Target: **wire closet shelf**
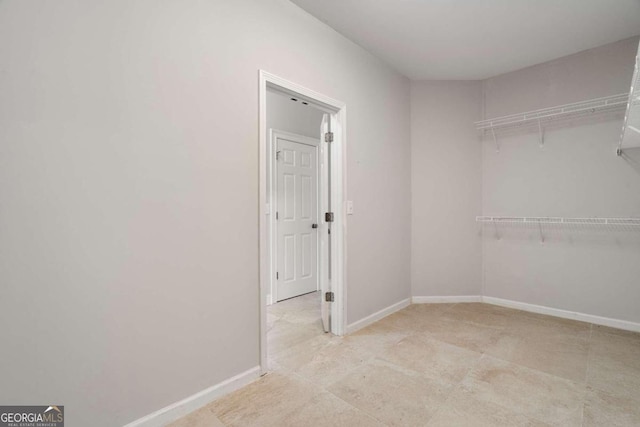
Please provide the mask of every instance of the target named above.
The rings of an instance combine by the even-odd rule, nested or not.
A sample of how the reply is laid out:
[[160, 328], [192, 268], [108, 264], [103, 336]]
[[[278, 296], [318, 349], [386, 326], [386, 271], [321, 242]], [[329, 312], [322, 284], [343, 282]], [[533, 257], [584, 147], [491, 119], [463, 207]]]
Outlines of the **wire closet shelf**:
[[534, 224], [562, 224], [585, 225], [609, 225], [632, 226], [640, 226], [640, 218], [606, 218], [602, 217], [584, 218], [550, 217], [517, 217], [495, 216], [476, 216], [476, 222], [487, 223]]
[[607, 113], [625, 109], [628, 101], [628, 94], [619, 94], [616, 95], [542, 109], [499, 117], [475, 122], [476, 128], [482, 131], [495, 131], [501, 129], [511, 128], [526, 125], [546, 123], [553, 120], [577, 118], [583, 116], [596, 113]]

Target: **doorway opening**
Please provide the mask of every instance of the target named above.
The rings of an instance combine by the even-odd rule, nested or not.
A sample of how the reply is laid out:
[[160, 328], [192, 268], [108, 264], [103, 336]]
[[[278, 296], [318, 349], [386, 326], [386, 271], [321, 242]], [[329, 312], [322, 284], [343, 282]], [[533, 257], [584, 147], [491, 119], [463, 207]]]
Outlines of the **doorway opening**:
[[[274, 348], [269, 348], [268, 332], [278, 319], [288, 318], [279, 324], [298, 322], [310, 328], [302, 334], [319, 334], [327, 332], [342, 336], [346, 331], [345, 300], [345, 283], [346, 225], [343, 199], [345, 195], [345, 133], [346, 107], [343, 103], [263, 71], [259, 71], [260, 115], [259, 119], [260, 161], [260, 347], [261, 369], [263, 374], [268, 371], [268, 356]], [[287, 345], [287, 338], [295, 337], [295, 333], [287, 336], [286, 328], [276, 331], [277, 336], [283, 334], [277, 345]], [[272, 328], [269, 337], [275, 335]]]

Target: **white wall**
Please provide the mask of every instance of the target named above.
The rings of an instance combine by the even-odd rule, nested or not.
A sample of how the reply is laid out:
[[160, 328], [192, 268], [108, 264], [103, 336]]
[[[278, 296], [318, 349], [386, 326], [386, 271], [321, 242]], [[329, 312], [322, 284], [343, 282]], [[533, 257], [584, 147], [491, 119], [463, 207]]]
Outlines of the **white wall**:
[[0, 204], [0, 340], [2, 347], [0, 401], [21, 404], [52, 402], [66, 405], [69, 425], [111, 426], [124, 424], [259, 364], [258, 233], [258, 68], [264, 69], [347, 103], [348, 109], [348, 197], [355, 201], [356, 213], [348, 222], [348, 321], [353, 322], [410, 296], [410, 178], [409, 81], [286, 0], [182, 1], [151, 1], [7, 0], [0, 3]]
[[481, 213], [482, 179], [482, 152], [479, 137], [473, 123], [481, 118], [481, 106], [482, 84], [477, 81], [425, 81], [411, 83], [412, 212], [412, 296], [427, 296], [480, 295], [481, 279], [482, 243], [475, 221], [475, 216]]
[[[622, 114], [611, 117], [591, 118], [546, 130], [544, 150], [539, 148], [537, 132], [522, 132], [507, 136], [497, 135], [502, 149], [497, 154], [491, 137], [486, 138], [483, 147], [483, 213], [487, 215], [593, 217], [640, 217], [640, 168], [614, 154], [622, 124]], [[485, 227], [484, 248], [484, 295], [629, 321], [640, 322], [640, 231], [568, 227], [546, 228], [546, 242], [541, 245], [538, 228], [500, 227], [498, 240], [492, 227]], [[484, 81], [484, 106], [486, 118], [628, 92], [639, 39], [633, 38]]]

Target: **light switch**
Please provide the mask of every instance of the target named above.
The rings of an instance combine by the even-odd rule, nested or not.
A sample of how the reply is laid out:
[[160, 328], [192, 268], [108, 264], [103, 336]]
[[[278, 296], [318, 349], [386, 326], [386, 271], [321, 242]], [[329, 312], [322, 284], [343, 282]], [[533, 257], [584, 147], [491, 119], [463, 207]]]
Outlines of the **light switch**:
[[353, 205], [353, 201], [347, 201], [346, 204], [347, 215], [353, 215], [354, 211]]

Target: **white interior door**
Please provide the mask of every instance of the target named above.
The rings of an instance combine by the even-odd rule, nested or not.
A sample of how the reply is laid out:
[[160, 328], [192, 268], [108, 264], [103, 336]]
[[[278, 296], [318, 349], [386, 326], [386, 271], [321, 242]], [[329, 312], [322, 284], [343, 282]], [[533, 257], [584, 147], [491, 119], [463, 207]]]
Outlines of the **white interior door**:
[[317, 146], [305, 144], [292, 138], [278, 136], [276, 140], [277, 222], [277, 301], [319, 290], [318, 275], [318, 159]]

